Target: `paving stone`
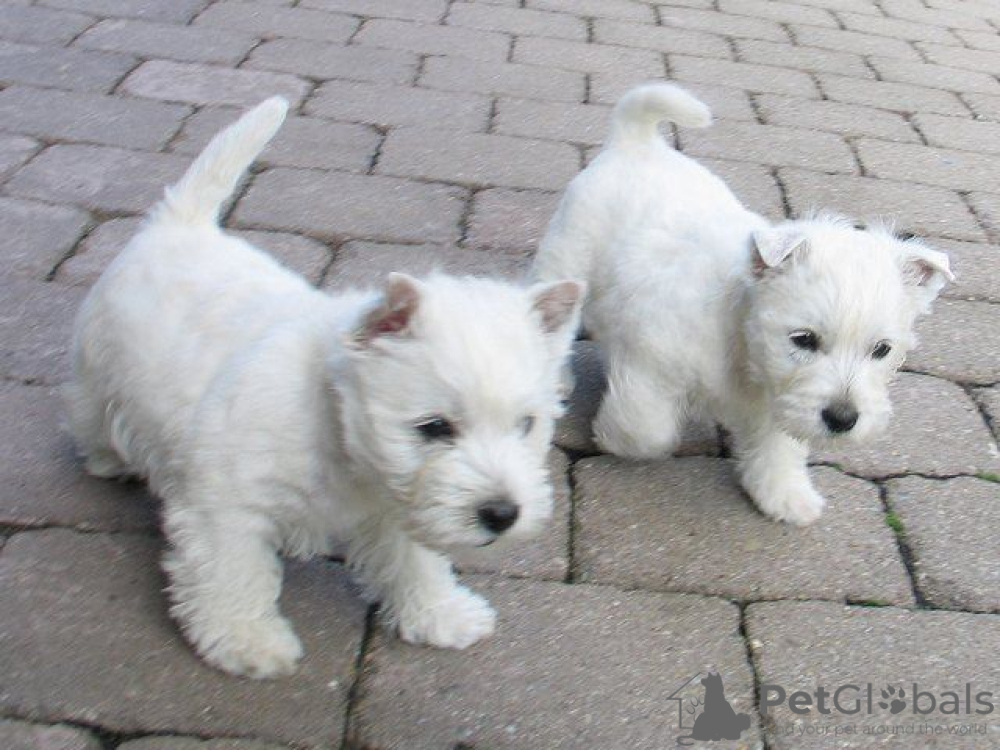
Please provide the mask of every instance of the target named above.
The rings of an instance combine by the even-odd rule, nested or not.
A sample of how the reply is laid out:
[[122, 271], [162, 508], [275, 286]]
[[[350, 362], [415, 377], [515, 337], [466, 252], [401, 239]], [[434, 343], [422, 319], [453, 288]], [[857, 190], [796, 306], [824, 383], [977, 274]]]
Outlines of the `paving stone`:
[[[256, 160], [257, 164], [268, 166], [286, 166], [319, 169], [337, 169], [364, 172], [370, 167], [382, 138], [373, 128], [357, 124], [329, 122], [318, 118], [292, 116], [287, 118], [275, 138]], [[240, 110], [224, 108], [203, 108], [194, 116], [187, 120], [179, 137], [174, 142], [173, 151], [193, 155], [199, 154], [212, 137], [240, 117]]]
[[[116, 531], [152, 529], [156, 527], [156, 504], [140, 484], [95, 479], [86, 475], [65, 426], [66, 411], [58, 389], [4, 382], [0, 387], [0, 400], [4, 415], [0, 450], [0, 523], [17, 527], [58, 525], [90, 530]], [[58, 343], [68, 345], [68, 324], [67, 339]]]
[[579, 171], [579, 152], [574, 148], [565, 144], [488, 134], [472, 134], [442, 131], [429, 128], [401, 128], [391, 132], [383, 144], [376, 169], [381, 174], [421, 178], [479, 186], [497, 186], [559, 190]]
[[265, 251], [291, 270], [301, 275], [314, 285], [320, 282], [333, 257], [331, 250], [324, 244], [312, 239], [294, 234], [277, 232], [251, 231], [243, 230], [235, 233], [260, 249]]
[[552, 519], [540, 532], [536, 538], [511, 542], [504, 537], [488, 547], [460, 551], [452, 557], [458, 570], [464, 573], [500, 573], [509, 576], [542, 580], [564, 581], [569, 569], [569, 562], [571, 505], [568, 479], [569, 465], [565, 455], [554, 450], [550, 453], [549, 470], [554, 491], [554, 506]]
[[784, 219], [784, 204], [781, 191], [774, 179], [769, 168], [749, 163], [711, 159], [700, 159], [700, 163], [722, 178], [745, 206], [778, 222]]
[[0, 338], [5, 344], [0, 350], [0, 376], [14, 380], [52, 384], [65, 382], [68, 378], [68, 353], [72, 322], [82, 298], [82, 292], [51, 283], [6, 276], [0, 278], [0, 289], [4, 302], [0, 312]]
[[980, 244], [943, 240], [934, 240], [930, 243], [936, 248], [948, 254], [951, 268], [956, 277], [955, 281], [948, 284], [942, 292], [943, 296], [957, 299], [986, 300], [1000, 303], [1000, 248], [994, 245]]
[[813, 209], [826, 209], [843, 213], [855, 219], [867, 221], [881, 218], [893, 221], [897, 229], [924, 236], [941, 236], [978, 241], [984, 240], [984, 233], [959, 195], [947, 189], [866, 177], [842, 175], [825, 175], [817, 172], [795, 169], [781, 169], [778, 174], [784, 186], [793, 215], [803, 216]]
[[0, 560], [0, 596], [8, 625], [0, 636], [0, 702], [5, 710], [57, 721], [87, 721], [118, 732], [164, 732], [205, 735], [241, 734], [313, 748], [339, 747], [346, 700], [361, 639], [365, 608], [340, 567], [329, 563], [287, 564], [281, 605], [302, 639], [306, 655], [295, 677], [264, 681], [233, 678], [206, 666], [190, 650], [169, 618], [157, 559], [161, 541], [129, 535], [78, 534], [64, 529], [18, 534], [9, 541]]
[[785, 42], [789, 41], [788, 35], [781, 25], [771, 20], [755, 17], [732, 15], [715, 11], [673, 7], [660, 5], [660, 25], [670, 28], [685, 28], [717, 33], [734, 37], [759, 39]]
[[440, 26], [385, 19], [376, 19], [367, 22], [353, 40], [353, 44], [408, 51], [420, 54], [439, 55], [490, 62], [499, 62], [507, 60], [511, 40], [507, 34], [450, 26]]
[[31, 277], [42, 281], [69, 252], [83, 233], [91, 218], [87, 213], [73, 208], [11, 198], [0, 198], [0, 234], [4, 239], [0, 252], [0, 273]]
[[861, 78], [873, 78], [874, 74], [866, 64], [863, 57], [854, 53], [810, 47], [798, 47], [780, 43], [749, 39], [735, 39], [738, 58], [741, 62], [769, 65], [779, 65], [783, 67], [808, 71], [830, 73]]
[[966, 46], [976, 49], [980, 49], [990, 51], [1000, 51], [1000, 41], [995, 33], [964, 30], [956, 30], [952, 32], [955, 36], [959, 37]]
[[883, 110], [831, 101], [810, 99], [800, 99], [760, 93], [756, 100], [765, 123], [832, 132], [847, 136], [867, 136], [889, 140], [912, 142], [920, 142], [918, 134], [901, 115]]
[[479, 64], [475, 62], [446, 57], [430, 57], [425, 62], [419, 83], [430, 88], [469, 92], [480, 94], [574, 102], [582, 101], [585, 93], [585, 75], [579, 72], [543, 68], [537, 66], [502, 63]]
[[976, 215], [991, 238], [995, 240], [1000, 236], [1000, 197], [995, 193], [986, 193], [972, 192], [965, 195]]
[[833, 11], [845, 10], [853, 12], [866, 13], [877, 16], [883, 15], [881, 9], [869, 0], [796, 0], [797, 4], [815, 7], [819, 7]]
[[270, 7], [252, 3], [222, 1], [212, 5], [197, 17], [195, 24], [239, 31], [265, 38], [286, 37], [317, 40], [322, 42], [340, 44], [346, 43], [359, 27], [359, 20], [351, 16], [299, 8]]
[[135, 58], [124, 55], [84, 50], [23, 46], [13, 49], [9, 49], [0, 54], [0, 84], [23, 84], [51, 88], [103, 92], [109, 91], [139, 62]]
[[63, 45], [68, 43], [97, 20], [93, 16], [39, 7], [26, 6], [22, 7], [7, 4], [0, 8], [0, 38], [26, 43]]
[[650, 5], [632, 0], [528, 0], [527, 7], [545, 10], [572, 13], [586, 17], [604, 18], [652, 23], [656, 23], [656, 16]]
[[938, 65], [872, 57], [868, 60], [883, 80], [899, 82], [919, 86], [943, 89], [963, 94], [970, 92], [993, 94], [1000, 94], [1000, 85], [994, 75]]
[[586, 41], [588, 36], [587, 25], [583, 19], [564, 14], [544, 12], [521, 8], [508, 8], [496, 6], [455, 3], [451, 7], [446, 19], [448, 25], [506, 32], [517, 35], [564, 38], [573, 40]]
[[110, 212], [141, 212], [152, 206], [161, 196], [164, 187], [178, 179], [189, 166], [190, 159], [176, 155], [147, 153], [99, 146], [79, 145], [56, 145], [45, 150], [17, 173], [6, 185], [7, 193], [51, 201], [74, 203], [90, 208]]
[[[746, 627], [753, 648], [759, 684], [779, 685], [790, 695], [799, 690], [814, 692], [818, 685], [828, 689], [827, 716], [811, 707], [803, 714], [791, 713], [787, 701], [764, 717], [769, 746], [779, 750], [809, 750], [834, 747], [871, 748], [891, 746], [977, 750], [995, 747], [995, 719], [991, 716], [941, 714], [940, 709], [916, 717], [911, 711], [914, 689], [940, 697], [944, 691], [954, 691], [964, 699], [966, 683], [972, 684], [973, 695], [982, 690], [994, 690], [1000, 674], [995, 660], [982, 657], [1000, 642], [1000, 618], [963, 613], [916, 611], [887, 607], [849, 607], [827, 602], [768, 602], [750, 605], [746, 612]], [[879, 691], [887, 686], [905, 689], [907, 710], [895, 717], [878, 707]], [[846, 690], [840, 698], [844, 707], [853, 710], [855, 699], [861, 699], [860, 715], [847, 715], [831, 709], [829, 695], [843, 685], [857, 685], [860, 691]], [[987, 729], [987, 736], [973, 734], [957, 740], [946, 727], [974, 724]], [[926, 736], [919, 733], [924, 725], [943, 727], [944, 736]], [[871, 682], [874, 702], [871, 713], [866, 708], [865, 689]], [[855, 734], [834, 736], [837, 727], [854, 726]], [[920, 703], [925, 710], [930, 702], [926, 698]], [[899, 726], [897, 736], [887, 733]]]
[[947, 378], [954, 381], [981, 384], [1000, 382], [1000, 362], [994, 354], [1000, 350], [1000, 330], [997, 326], [997, 308], [990, 303], [955, 300], [941, 300], [935, 306], [934, 313], [918, 322], [917, 332], [920, 343], [919, 347], [909, 355], [907, 362], [909, 368]]
[[542, 138], [591, 145], [602, 144], [610, 128], [611, 110], [605, 106], [509, 99], [498, 99], [493, 120], [493, 132], [532, 138]]
[[180, 61], [215, 63], [237, 65], [257, 42], [253, 36], [217, 28], [212, 29], [128, 19], [108, 19], [92, 27], [75, 42], [76, 46], [107, 51], [128, 53], [148, 58], [166, 58]]
[[861, 160], [867, 171], [875, 177], [942, 186], [958, 190], [984, 190], [990, 192], [1000, 192], [1000, 157], [960, 151], [927, 147], [919, 145], [860, 139], [855, 144]]
[[276, 168], [257, 177], [247, 194], [239, 203], [231, 221], [237, 226], [311, 233], [328, 239], [361, 238], [398, 242], [452, 242], [457, 240], [458, 224], [465, 202], [464, 191], [448, 186], [417, 183], [383, 176], [367, 176]]
[[486, 97], [464, 92], [436, 91], [421, 88], [359, 83], [344, 81], [327, 81], [320, 86], [305, 105], [305, 112], [320, 117], [373, 124], [382, 127], [411, 126], [435, 126], [440, 128], [471, 131], [485, 131], [490, 117], [491, 101]]
[[170, 0], [169, 4], [158, 0], [43, 0], [42, 4], [53, 7], [85, 11], [102, 16], [127, 17], [155, 21], [168, 21], [186, 23], [208, 4], [209, 0]]
[[13, 720], [0, 720], [0, 743], [7, 750], [101, 750], [101, 744], [94, 735], [76, 728], [63, 725], [42, 725]]
[[986, 121], [976, 121], [963, 118], [949, 117], [927, 114], [919, 114], [914, 117], [915, 126], [924, 134], [929, 145], [978, 152], [1000, 154], [1000, 124]]
[[515, 41], [512, 62], [591, 73], [605, 73], [616, 70], [626, 71], [638, 80], [664, 77], [665, 69], [662, 55], [651, 50], [633, 49], [618, 46], [531, 37], [520, 37]]
[[[575, 381], [574, 391], [569, 396], [566, 413], [557, 423], [554, 441], [559, 447], [572, 451], [593, 454], [601, 452], [593, 440], [591, 425], [597, 413], [606, 385], [603, 358], [599, 346], [591, 341], [580, 340], [575, 343], [571, 364]], [[694, 422], [685, 427], [681, 443], [675, 451], [675, 455], [717, 455], [719, 450], [718, 434], [714, 425]]]
[[[881, 478], [911, 473], [933, 476], [950, 476], [996, 470], [999, 465], [996, 446], [975, 405], [958, 385], [930, 376], [902, 372], [889, 391], [895, 412], [889, 425], [882, 436], [863, 445], [849, 444], [824, 450], [815, 450], [812, 459], [817, 462], [830, 463], [854, 474], [868, 477]], [[950, 301], [938, 300], [935, 315]]]
[[834, 100], [884, 109], [910, 113], [929, 112], [940, 114], [968, 116], [967, 109], [955, 94], [937, 89], [892, 82], [872, 81], [820, 74], [818, 78], [821, 86], [827, 97]]
[[965, 477], [941, 481], [912, 476], [888, 482], [888, 502], [903, 524], [907, 543], [913, 555], [918, 587], [930, 606], [967, 610], [997, 612], [1000, 608], [1000, 549], [994, 530], [1000, 520], [1000, 486], [997, 482]]
[[731, 48], [723, 36], [701, 31], [611, 20], [598, 18], [594, 20], [593, 27], [594, 40], [601, 43], [649, 49], [664, 52], [731, 59]]
[[366, 17], [379, 17], [432, 22], [440, 21], [445, 15], [448, 9], [448, 0], [408, 0], [404, 3], [400, 3], [396, 0], [300, 0], [299, 6], [327, 11], [340, 11]]
[[281, 95], [288, 99], [292, 107], [296, 107], [312, 87], [308, 82], [294, 76], [258, 71], [229, 69], [168, 61], [150, 61], [143, 64], [127, 77], [121, 90], [133, 95], [169, 101], [249, 107], [257, 104], [270, 96]]
[[935, 9], [926, 7], [920, 0], [887, 0], [879, 5], [888, 16], [949, 28], [988, 31], [994, 30], [987, 21], [953, 7], [946, 10]]
[[[365, 658], [363, 680], [348, 736], [359, 747], [453, 748], [593, 747], [611, 750], [664, 748], [680, 733], [674, 712], [662, 699], [711, 664], [725, 675], [727, 694], [735, 711], [753, 715], [752, 678], [738, 633], [737, 610], [729, 603], [699, 597], [618, 591], [610, 588], [483, 578], [472, 585], [492, 600], [500, 616], [496, 635], [462, 652], [416, 648], [376, 635]], [[719, 743], [719, 747], [752, 747], [758, 739], [753, 725], [740, 743]]]
[[741, 88], [753, 92], [766, 92], [809, 97], [818, 97], [817, 89], [810, 76], [801, 71], [754, 64], [675, 55], [670, 55], [671, 76], [679, 81], [711, 84]]
[[696, 157], [705, 156], [781, 166], [794, 166], [830, 172], [852, 173], [856, 170], [854, 157], [846, 144], [837, 136], [827, 133], [742, 122], [721, 122], [706, 130], [686, 130], [682, 132], [683, 152]]
[[157, 737], [153, 736], [125, 742], [118, 746], [118, 750], [289, 750], [289, 746], [249, 739], [213, 739], [205, 740], [194, 738], [172, 737]]
[[85, 142], [126, 147], [156, 149], [164, 145], [179, 128], [183, 119], [190, 113], [190, 109], [185, 106], [96, 94], [11, 86], [0, 93], [0, 118], [4, 128], [13, 132], [53, 139]]
[[780, 2], [769, 0], [720, 0], [718, 9], [722, 12], [757, 18], [768, 19], [782, 23], [798, 23], [836, 28], [838, 24], [833, 15], [824, 9], [805, 6], [790, 2]]
[[498, 188], [479, 191], [474, 197], [466, 241], [468, 246], [494, 250], [503, 249], [534, 253], [558, 204], [560, 197], [558, 193]]
[[859, 32], [894, 38], [910, 42], [921, 41], [952, 45], [958, 44], [957, 37], [947, 29], [939, 26], [916, 21], [912, 21], [893, 18], [874, 18], [868, 14], [858, 14], [847, 12], [841, 12], [837, 14], [846, 29]]
[[303, 40], [279, 39], [266, 42], [254, 50], [245, 67], [293, 73], [319, 79], [341, 78], [352, 80], [394, 83], [410, 83], [416, 74], [418, 57], [411, 52], [355, 46], [343, 47]]
[[853, 53], [861, 55], [876, 55], [884, 57], [919, 62], [921, 57], [914, 47], [906, 41], [858, 32], [801, 25], [794, 25], [790, 27], [798, 45]]
[[41, 144], [30, 138], [19, 136], [0, 134], [0, 181], [12, 174], [35, 154], [41, 148]]
[[995, 96], [972, 93], [962, 94], [962, 99], [973, 111], [977, 119], [985, 119], [1000, 120], [1000, 96]]
[[458, 248], [444, 245], [395, 245], [356, 241], [347, 243], [338, 250], [323, 286], [328, 289], [335, 290], [356, 287], [380, 286], [390, 272], [400, 271], [420, 276], [436, 271], [459, 275], [494, 276], [513, 280], [522, 277], [529, 260], [524, 254]]
[[929, 61], [940, 65], [982, 72], [994, 75], [1000, 74], [1000, 62], [995, 53], [967, 48], [926, 43], [920, 43], [919, 47]]
[[912, 603], [911, 587], [875, 486], [827, 468], [813, 471], [818, 490], [829, 500], [823, 515], [814, 525], [802, 529], [775, 522], [757, 511], [739, 488], [730, 461], [710, 458], [689, 458], [637, 463], [604, 457], [581, 460], [573, 470], [577, 494], [575, 560], [582, 581], [718, 595], [743, 599], [774, 598], [816, 598], [854, 601], [878, 600], [904, 604]]
[[995, 436], [1000, 440], [1000, 386], [992, 386], [994, 387], [977, 389], [973, 392], [978, 403], [983, 410], [993, 430]]

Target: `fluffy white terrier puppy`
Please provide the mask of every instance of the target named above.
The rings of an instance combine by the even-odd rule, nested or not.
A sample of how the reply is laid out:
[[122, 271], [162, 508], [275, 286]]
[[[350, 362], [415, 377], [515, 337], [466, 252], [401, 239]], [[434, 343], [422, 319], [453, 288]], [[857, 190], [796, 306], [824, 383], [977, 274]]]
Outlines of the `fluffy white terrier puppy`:
[[278, 97], [260, 105], [215, 138], [94, 287], [79, 313], [74, 340], [75, 379], [68, 392], [71, 427], [90, 473], [99, 476], [140, 475], [163, 498], [171, 611], [196, 649], [210, 664], [233, 673], [265, 677], [291, 672], [302, 654], [301, 644], [277, 606], [283, 572], [278, 552], [299, 556], [328, 553], [335, 542], [347, 542], [349, 564], [369, 596], [381, 601], [383, 618], [407, 641], [461, 649], [493, 632], [495, 613], [484, 599], [457, 583], [443, 550], [489, 544], [502, 535], [528, 534], [550, 517], [552, 497], [544, 461], [559, 407], [559, 374], [577, 325], [582, 285], [565, 281], [526, 289], [494, 281], [433, 276], [422, 281], [394, 273], [382, 292], [321, 293], [258, 250], [218, 229], [218, 212], [244, 172], [282, 123], [288, 105]]
[[589, 282], [582, 323], [606, 351], [609, 385], [594, 424], [595, 438], [605, 450], [624, 457], [649, 458], [672, 451], [691, 412], [706, 412], [733, 433], [743, 487], [767, 516], [797, 524], [807, 524], [820, 516], [824, 501], [811, 484], [807, 469], [808, 442], [841, 436], [863, 439], [885, 426], [891, 410], [886, 387], [914, 342], [913, 325], [951, 276], [947, 256], [916, 241], [902, 241], [883, 228], [859, 231], [841, 219], [822, 216], [775, 225], [745, 208], [718, 177], [667, 145], [656, 127], [665, 119], [689, 127], [706, 127], [712, 119], [706, 106], [676, 85], [659, 83], [640, 86], [624, 96], [615, 109], [610, 137], [599, 157], [571, 183], [539, 249], [534, 271], [537, 279], [578, 278]]

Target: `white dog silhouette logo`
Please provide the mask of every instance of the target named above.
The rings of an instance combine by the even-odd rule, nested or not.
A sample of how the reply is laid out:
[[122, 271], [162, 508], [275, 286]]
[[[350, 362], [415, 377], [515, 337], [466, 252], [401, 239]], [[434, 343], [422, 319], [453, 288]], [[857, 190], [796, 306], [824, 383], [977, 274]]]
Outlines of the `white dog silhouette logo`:
[[[704, 695], [700, 698], [684, 694], [701, 674], [696, 674], [677, 689], [667, 700], [678, 700], [679, 724], [680, 729], [691, 729], [690, 734], [678, 737], [677, 744], [683, 746], [693, 745], [695, 740], [709, 742], [739, 739], [744, 731], [750, 727], [751, 719], [749, 715], [744, 713], [737, 714], [726, 698], [721, 674], [710, 672], [701, 679], [701, 685], [705, 688]], [[693, 726], [685, 726], [685, 712], [688, 718], [696, 715]]]

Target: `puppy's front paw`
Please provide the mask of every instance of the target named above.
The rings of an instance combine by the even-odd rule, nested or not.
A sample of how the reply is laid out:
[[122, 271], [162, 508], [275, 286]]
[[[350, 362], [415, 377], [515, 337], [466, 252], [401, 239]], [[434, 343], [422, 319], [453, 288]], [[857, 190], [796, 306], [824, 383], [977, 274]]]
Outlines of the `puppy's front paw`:
[[234, 621], [226, 624], [224, 633], [209, 643], [199, 642], [196, 647], [206, 661], [217, 668], [235, 675], [243, 675], [255, 678], [271, 678], [293, 673], [303, 654], [301, 643], [286, 620], [280, 616], [263, 619]]
[[463, 649], [493, 634], [495, 627], [496, 613], [484, 598], [463, 587], [456, 587], [452, 595], [429, 606], [407, 605], [400, 610], [398, 618], [398, 629], [401, 639], [410, 643], [430, 645], [443, 648]]
[[825, 505], [825, 499], [808, 483], [789, 483], [776, 485], [766, 489], [748, 490], [760, 510], [765, 514], [776, 520], [800, 526], [811, 524], [819, 518]]

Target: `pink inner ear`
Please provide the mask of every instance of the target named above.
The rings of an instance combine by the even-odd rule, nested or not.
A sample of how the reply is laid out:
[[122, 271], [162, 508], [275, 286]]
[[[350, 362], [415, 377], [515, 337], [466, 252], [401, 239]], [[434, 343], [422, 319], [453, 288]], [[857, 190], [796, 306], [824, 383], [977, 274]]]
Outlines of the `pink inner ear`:
[[371, 336], [376, 336], [386, 334], [397, 333], [405, 329], [409, 322], [411, 310], [407, 308], [392, 311], [374, 321], [369, 331]]

